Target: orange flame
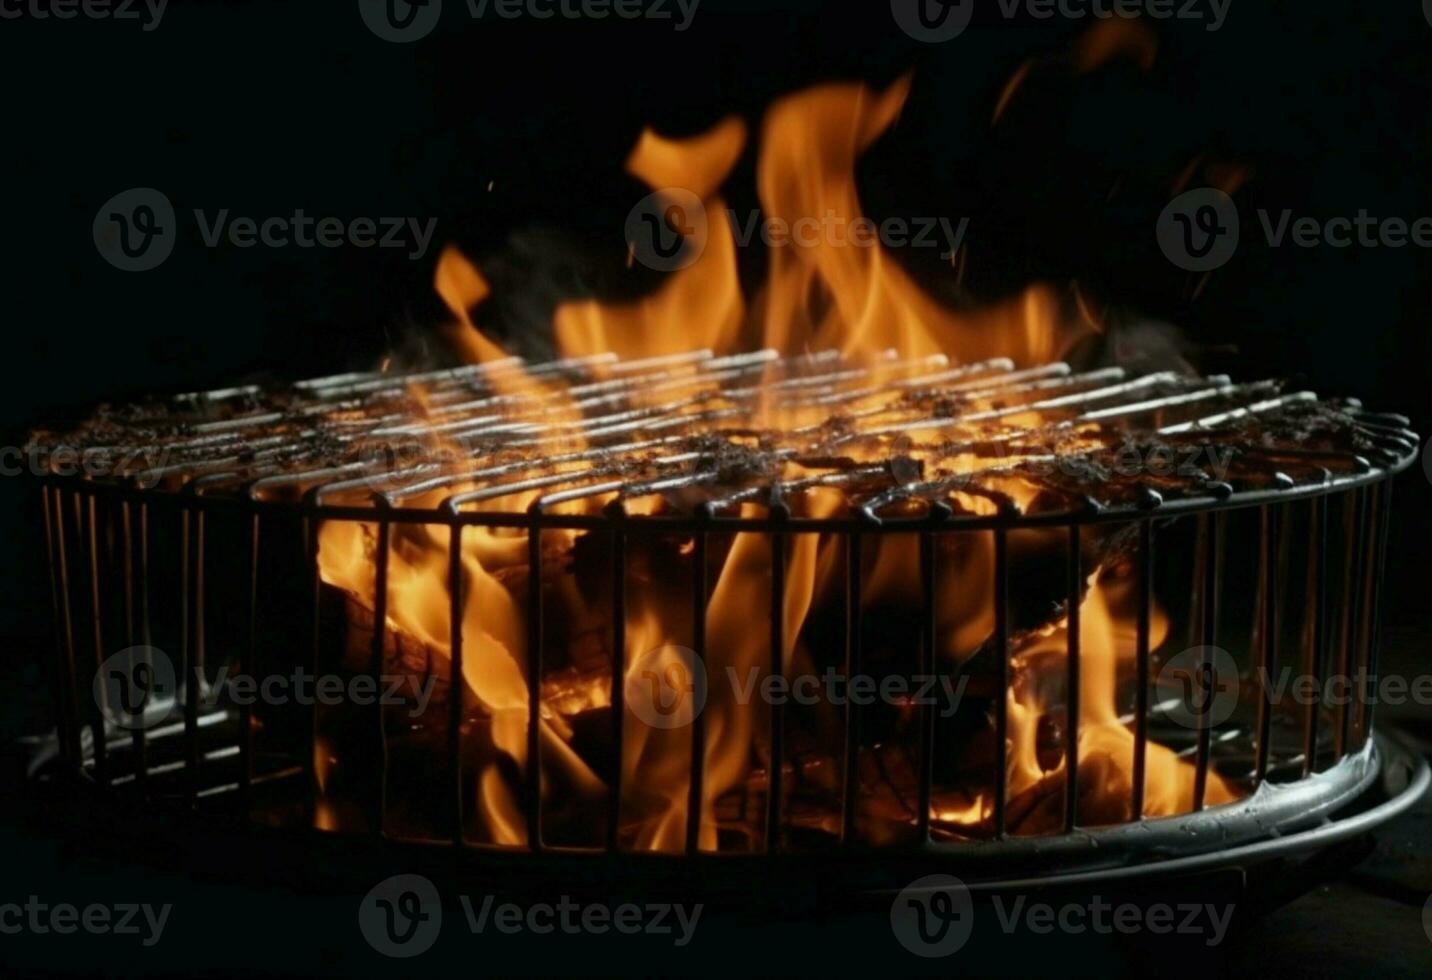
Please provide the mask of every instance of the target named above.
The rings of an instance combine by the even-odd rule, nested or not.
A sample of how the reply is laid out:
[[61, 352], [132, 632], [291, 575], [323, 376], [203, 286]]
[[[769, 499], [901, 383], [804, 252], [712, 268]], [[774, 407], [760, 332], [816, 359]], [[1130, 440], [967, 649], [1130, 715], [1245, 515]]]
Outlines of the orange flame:
[[[761, 128], [757, 186], [767, 219], [840, 231], [787, 242], [771, 251], [768, 280], [749, 308], [739, 282], [736, 233], [720, 191], [747, 145], [747, 126], [733, 117], [692, 139], [674, 140], [644, 131], [626, 166], [658, 194], [678, 187], [697, 197], [706, 213], [709, 234], [700, 257], [636, 303], [568, 302], [555, 313], [554, 336], [563, 357], [657, 357], [705, 347], [719, 354], [739, 351], [746, 337], [777, 351], [837, 350], [872, 367], [873, 383], [882, 380], [880, 354], [892, 349], [905, 358], [940, 356], [957, 363], [1005, 356], [1024, 366], [1054, 360], [1072, 339], [1052, 290], [1039, 284], [1010, 300], [976, 312], [953, 312], [927, 294], [869, 231], [854, 179], [857, 160], [898, 121], [910, 91], [908, 76], [880, 92], [859, 84], [828, 84], [783, 98], [771, 107]], [[528, 573], [526, 533], [473, 528], [461, 542], [463, 680], [490, 732], [490, 748], [477, 774], [476, 815], [492, 844], [529, 844], [522, 795], [513, 775], [528, 768], [528, 640], [521, 594], [511, 583]], [[726, 676], [769, 668], [772, 549], [769, 534], [736, 534], [708, 598], [706, 647], [711, 700], [700, 720], [706, 735], [698, 847], [722, 849], [720, 800], [747, 785], [763, 761], [762, 712], [735, 699]], [[596, 652], [606, 678], [554, 702], [543, 696], [540, 718], [543, 801], [562, 795], [596, 805], [609, 791], [594, 762], [575, 747], [572, 712], [611, 709], [610, 663], [622, 656], [628, 674], [650, 652], [681, 643], [692, 631], [690, 603], [669, 593], [669, 569], [658, 569], [627, 605], [626, 650]], [[1116, 712], [1117, 671], [1130, 658], [1129, 629], [1094, 576], [1082, 609], [1079, 759], [1095, 798], [1128, 800], [1134, 737]], [[632, 719], [629, 704], [624, 724], [619, 831], [625, 847], [677, 852], [686, 845], [692, 731], [661, 731]], [[455, 317], [449, 332], [468, 361], [496, 367], [490, 374], [499, 405], [538, 402], [557, 427], [584, 417], [580, 400], [560, 385], [527, 372], [476, 327], [474, 312], [491, 292], [478, 267], [450, 246], [439, 260], [434, 286]], [[417, 640], [440, 659], [451, 656], [446, 530], [396, 523], [391, 529], [386, 628]], [[962, 534], [960, 545], [940, 550], [940, 623], [945, 665], [985, 643], [992, 631], [993, 545], [988, 536]], [[800, 650], [802, 626], [824, 596], [837, 587], [835, 539], [804, 533], [788, 540], [782, 662], [788, 670], [811, 657]], [[324, 581], [373, 607], [376, 527], [332, 521], [321, 528], [319, 563]], [[1050, 776], [1038, 759], [1039, 726], [1048, 709], [1031, 690], [1009, 692], [1009, 792], [1017, 796]], [[880, 536], [860, 602], [919, 593], [920, 554], [913, 536]], [[1193, 772], [1167, 749], [1149, 745], [1147, 813], [1157, 815], [1190, 810]], [[1154, 43], [1142, 28], [1117, 26], [1096, 31], [1075, 51], [1074, 64], [1083, 71], [1121, 54], [1151, 60]], [[798, 505], [811, 517], [836, 515], [848, 505], [834, 490], [805, 494]], [[965, 806], [940, 806], [936, 819], [959, 823], [987, 818], [990, 800], [981, 797]], [[1062, 623], [1015, 655], [1025, 663], [1062, 648]], [[568, 553], [586, 532], [547, 532], [542, 543]], [[492, 503], [507, 511], [525, 508], [541, 491], [533, 488]], [[633, 513], [655, 513], [664, 504], [656, 495], [627, 502]], [[596, 493], [572, 506], [596, 514], [614, 495]], [[1207, 802], [1231, 800], [1233, 791], [1211, 775]], [[1010, 480], [1009, 495], [1027, 503], [1035, 489]], [[956, 495], [955, 503], [985, 513], [990, 501]], [[1025, 67], [1002, 95], [996, 119], [1029, 70]], [[553, 462], [551, 473], [578, 472], [590, 463]], [[763, 509], [747, 502], [741, 513], [758, 517]], [[973, 456], [959, 465], [989, 465]]]

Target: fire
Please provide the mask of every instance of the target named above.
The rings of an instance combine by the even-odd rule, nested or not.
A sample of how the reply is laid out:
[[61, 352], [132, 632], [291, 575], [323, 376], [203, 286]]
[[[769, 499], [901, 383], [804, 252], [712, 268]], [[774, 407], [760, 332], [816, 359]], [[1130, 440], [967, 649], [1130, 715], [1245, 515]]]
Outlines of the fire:
[[[1118, 713], [1120, 680], [1133, 672], [1137, 638], [1131, 613], [1133, 580], [1109, 578], [1098, 571], [1089, 576], [1080, 611], [1079, 741], [1077, 748], [1080, 782], [1079, 821], [1087, 826], [1123, 822], [1133, 818], [1127, 809], [1132, 799], [1135, 741], [1129, 722]], [[1050, 710], [1036, 680], [1050, 672], [1042, 661], [1062, 670], [1069, 635], [1067, 616], [1012, 652], [1015, 671], [1029, 671], [1031, 682], [1012, 684], [1007, 699], [1010, 739], [1008, 794], [1015, 800], [1042, 786], [1061, 783], [1066, 766], [1061, 750], [1053, 767], [1041, 755], [1040, 719]], [[1170, 749], [1151, 741], [1147, 746], [1144, 814], [1150, 817], [1169, 816], [1194, 810], [1195, 772]], [[1233, 801], [1237, 796], [1218, 774], [1210, 772], [1204, 802], [1209, 806]], [[1150, 623], [1150, 649], [1156, 649], [1167, 640], [1169, 620], [1155, 608]], [[1039, 828], [1038, 816], [1030, 822]]]
[[743, 121], [732, 117], [702, 136], [686, 141], [668, 140], [649, 130], [644, 133], [628, 161], [627, 170], [659, 192], [676, 186], [688, 190], [701, 200], [709, 225], [703, 252], [694, 264], [673, 274], [654, 294], [628, 306], [609, 306], [593, 300], [562, 305], [556, 312], [554, 327], [559, 349], [566, 355], [575, 356], [616, 352], [625, 356], [646, 357], [705, 348], [717, 351], [737, 350], [745, 309], [737, 274], [737, 247], [726, 204], [717, 192], [746, 145], [746, 129]]
[[[747, 125], [736, 117], [684, 141], [643, 132], [626, 168], [659, 195], [678, 188], [700, 201], [708, 223], [702, 254], [633, 303], [568, 302], [556, 310], [553, 331], [562, 358], [674, 358], [670, 379], [657, 391], [618, 390], [618, 396], [571, 389], [527, 371], [479, 329], [488, 284], [475, 264], [451, 246], [438, 263], [434, 286], [454, 316], [448, 332], [467, 361], [489, 366], [496, 411], [538, 405], [553, 431], [532, 450], [549, 456], [548, 473], [600, 476], [577, 424], [584, 418], [668, 403], [731, 409], [732, 403], [702, 404], [715, 393], [678, 356], [689, 350], [837, 351], [869, 368], [872, 388], [899, 379], [907, 361], [953, 366], [997, 357], [1032, 366], [1056, 359], [1074, 338], [1051, 288], [1037, 284], [1012, 300], [975, 312], [955, 312], [930, 297], [880, 243], [852, 244], [851, 231], [866, 221], [854, 179], [857, 160], [897, 124], [912, 84], [907, 77], [880, 91], [856, 84], [828, 84], [786, 97], [771, 106], [759, 131], [757, 180], [765, 217], [793, 224], [810, 218], [846, 233], [772, 248], [767, 283], [748, 300], [738, 275], [737, 238], [721, 191], [748, 145]], [[663, 730], [641, 722], [627, 705], [620, 760], [605, 759], [589, 743], [587, 715], [610, 713], [612, 664], [620, 660], [627, 686], [691, 670], [675, 651], [693, 645], [690, 592], [675, 580], [696, 574], [693, 543], [633, 540], [623, 651], [601, 646], [611, 631], [609, 599], [584, 595], [561, 575], [542, 585], [571, 622], [574, 654], [563, 689], [543, 690], [540, 723], [543, 810], [569, 815], [577, 837], [610, 802], [609, 772], [621, 767], [618, 839], [624, 849], [676, 852], [686, 847], [691, 782], [692, 727]], [[461, 548], [463, 672], [466, 717], [483, 719], [472, 806], [486, 842], [515, 847], [529, 845], [523, 784], [528, 759], [529, 663], [524, 577], [530, 573], [526, 532], [475, 528], [465, 531]], [[771, 735], [763, 706], [736, 699], [727, 677], [770, 668], [773, 541], [768, 534], [740, 533], [712, 558], [705, 638], [709, 699], [697, 723], [704, 726], [705, 752], [696, 844], [704, 851], [741, 847], [724, 834], [723, 802], [769, 776]], [[1134, 737], [1116, 710], [1119, 672], [1132, 658], [1130, 618], [1096, 574], [1082, 606], [1081, 773], [1093, 809], [1129, 799]], [[392, 524], [385, 628], [429, 650], [437, 675], [450, 654], [447, 529]], [[964, 535], [939, 551], [938, 670], [951, 671], [993, 634], [993, 545], [988, 535]], [[824, 662], [805, 627], [842, 591], [842, 540], [804, 533], [786, 541], [782, 665], [789, 672]], [[335, 521], [322, 525], [318, 560], [324, 582], [374, 609], [376, 525]], [[1040, 724], [1051, 708], [1032, 687], [1009, 691], [1009, 798], [1028, 793], [1058, 772], [1040, 763]], [[862, 607], [920, 595], [921, 549], [912, 535], [871, 535]], [[1191, 809], [1193, 770], [1169, 750], [1149, 745], [1147, 811], [1154, 816]], [[744, 424], [821, 425], [827, 420], [818, 403], [796, 407], [763, 399], [744, 406]], [[1091, 38], [1075, 54], [1081, 72], [1119, 54], [1152, 57], [1137, 32]], [[957, 804], [937, 801], [932, 819], [966, 826], [990, 817], [988, 793]], [[790, 500], [803, 516], [830, 517], [848, 510], [843, 493], [819, 488]], [[584, 531], [549, 531], [541, 544], [560, 567], [591, 542]], [[1013, 653], [1028, 668], [1063, 649], [1063, 622]], [[536, 486], [483, 504], [487, 508], [521, 512], [543, 492]], [[486, 486], [481, 474], [468, 474], [413, 504], [436, 505], [446, 494]], [[568, 513], [599, 514], [616, 496], [597, 492], [562, 506]], [[624, 501], [629, 514], [653, 514], [666, 507], [658, 493]], [[851, 444], [852, 457], [882, 463], [890, 447]], [[990, 500], [959, 494], [950, 502], [967, 511], [991, 513]], [[1012, 479], [1006, 492], [1022, 506], [1031, 503], [1035, 490]], [[1231, 800], [1233, 791], [1211, 775], [1207, 802]], [[829, 784], [835, 761], [809, 764], [812, 780]], [[997, 465], [971, 452], [953, 464], [971, 470]], [[917, 459], [936, 433], [910, 438], [908, 452]], [[762, 517], [765, 505], [745, 502], [741, 514]], [[1025, 68], [1004, 94], [997, 117], [1027, 72]], [[436, 426], [427, 438], [440, 447], [449, 437]]]

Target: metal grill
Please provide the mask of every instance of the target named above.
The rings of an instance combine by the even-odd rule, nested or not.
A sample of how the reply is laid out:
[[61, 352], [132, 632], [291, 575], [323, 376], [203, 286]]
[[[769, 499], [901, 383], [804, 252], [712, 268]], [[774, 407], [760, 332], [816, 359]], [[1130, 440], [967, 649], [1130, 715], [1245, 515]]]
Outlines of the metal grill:
[[[1253, 721], [1170, 736], [1152, 681], [1151, 622], [1156, 578], [1176, 568], [1190, 586], [1190, 641], [1209, 648], [1229, 641], [1224, 612], [1231, 570], [1255, 599], [1241, 628], [1252, 668], [1297, 663], [1316, 676], [1375, 674], [1379, 599], [1393, 475], [1410, 465], [1418, 446], [1406, 420], [1266, 382], [1051, 365], [1019, 370], [1006, 360], [954, 367], [940, 356], [855, 363], [834, 352], [788, 358], [769, 351], [722, 358], [703, 352], [632, 362], [600, 357], [533, 365], [512, 361], [419, 374], [345, 374], [279, 389], [237, 388], [100, 413], [72, 434], [38, 433], [33, 442], [49, 463], [43, 494], [57, 636], [55, 683], [61, 765], [114, 790], [240, 810], [303, 826], [322, 823], [319, 722], [266, 732], [283, 750], [257, 750], [255, 709], [205, 706], [206, 678], [220, 660], [251, 676], [277, 661], [319, 666], [332, 624], [317, 558], [322, 523], [354, 520], [375, 528], [373, 624], [386, 624], [393, 528], [415, 524], [448, 529], [448, 731], [439, 780], [447, 786], [443, 833], [393, 832], [388, 717], [376, 709], [366, 829], [386, 837], [438, 837], [470, 849], [471, 774], [463, 771], [463, 532], [480, 527], [526, 532], [527, 726], [524, 808], [528, 852], [569, 850], [545, 841], [539, 739], [548, 612], [543, 588], [544, 532], [572, 529], [609, 535], [611, 751], [606, 838], [587, 851], [620, 852], [628, 556], [656, 535], [691, 540], [693, 652], [704, 660], [713, 544], [739, 531], [771, 540], [769, 673], [781, 674], [788, 547], [796, 534], [838, 535], [845, 553], [844, 671], [852, 677], [865, 665], [862, 552], [881, 534], [919, 538], [920, 623], [909, 666], [938, 672], [941, 541], [981, 534], [992, 539], [994, 628], [984, 648], [994, 668], [992, 802], [987, 832], [963, 840], [935, 817], [936, 712], [923, 708], [914, 759], [916, 794], [909, 845], [957, 858], [1064, 853], [1102, 845], [1106, 861], [1128, 846], [1206, 847], [1178, 828], [1205, 815], [1147, 822], [1144, 793], [1149, 741], [1170, 745], [1196, 767], [1195, 811], [1201, 811], [1216, 756], [1250, 788], [1245, 802], [1216, 810], [1222, 842], [1261, 835], [1332, 807], [1376, 775], [1370, 713], [1365, 704], [1307, 705], [1294, 723], [1278, 715], [1261, 686]], [[1063, 823], [1055, 834], [1025, 840], [1012, 825], [1006, 781], [1013, 636], [1012, 537], [1033, 530], [1066, 536], [1059, 590], [1068, 624]], [[1091, 542], [1115, 538], [1137, 594], [1137, 650], [1129, 726], [1136, 737], [1128, 820], [1116, 827], [1083, 827], [1079, 807], [1080, 610]], [[176, 650], [182, 684], [176, 719], [157, 717], [129, 733], [109, 727], [90, 681], [110, 653], [159, 642]], [[782, 706], [772, 705], [760, 852], [797, 849], [782, 783], [795, 777]], [[836, 846], [860, 847], [862, 711], [845, 706]], [[686, 852], [698, 854], [706, 732], [692, 726]], [[373, 628], [367, 671], [384, 673], [388, 630]], [[836, 491], [844, 503], [834, 515], [811, 513], [813, 495]], [[1257, 790], [1268, 780], [1299, 784], [1274, 800]]]

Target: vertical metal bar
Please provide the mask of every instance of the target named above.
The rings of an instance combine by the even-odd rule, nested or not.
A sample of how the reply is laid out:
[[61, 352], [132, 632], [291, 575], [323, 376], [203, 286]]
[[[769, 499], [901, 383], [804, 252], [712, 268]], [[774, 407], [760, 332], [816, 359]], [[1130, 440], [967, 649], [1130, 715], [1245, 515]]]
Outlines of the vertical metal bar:
[[[932, 532], [924, 532], [920, 539], [921, 552], [922, 630], [920, 669], [924, 676], [919, 683], [926, 684], [936, 675], [938, 660], [936, 645], [938, 633], [936, 601], [937, 589], [937, 561], [936, 538]], [[919, 782], [917, 828], [918, 840], [923, 843], [929, 841], [933, 785], [936, 712], [935, 704], [931, 702], [921, 708], [921, 722], [919, 756]]]
[[1001, 527], [993, 531], [995, 542], [995, 645], [996, 668], [999, 681], [995, 706], [995, 728], [996, 762], [993, 814], [995, 839], [1004, 839], [1007, 835], [1008, 736], [1008, 696], [1010, 679], [1009, 620], [1008, 612], [1009, 590], [1009, 570], [1007, 532]]
[[191, 721], [189, 708], [192, 701], [193, 678], [194, 674], [191, 668], [192, 567], [191, 514], [190, 509], [184, 508], [180, 512], [181, 524], [180, 547], [180, 627], [179, 636], [180, 646], [176, 698], [183, 692], [184, 702], [182, 708], [184, 735], [185, 782], [187, 799], [192, 803], [196, 796], [195, 774], [193, 766], [189, 764], [191, 756], [189, 748], [191, 736], [197, 741], [197, 726]]
[[82, 764], [74, 697], [72, 624], [70, 620], [63, 523], [63, 509], [59, 491], [43, 485], [42, 493], [55, 625], [55, 655], [52, 669], [56, 701], [56, 724], [62, 760], [77, 770]]
[[1272, 713], [1271, 695], [1268, 680], [1276, 666], [1278, 641], [1277, 590], [1279, 586], [1276, 571], [1278, 524], [1278, 515], [1268, 504], [1260, 508], [1258, 617], [1260, 638], [1257, 669], [1258, 707], [1253, 780], [1255, 788], [1265, 780], [1271, 753], [1270, 748]]
[[205, 684], [206, 658], [206, 516], [202, 510], [195, 510], [193, 592], [194, 609], [192, 620], [194, 632], [191, 649], [191, 671], [188, 704], [186, 708], [186, 743], [189, 753], [191, 777], [190, 783], [191, 793], [197, 797], [202, 757], [200, 749], [198, 723], [198, 708]]
[[854, 841], [857, 827], [861, 748], [860, 714], [851, 695], [851, 686], [863, 668], [861, 597], [862, 591], [862, 541], [860, 532], [851, 532], [846, 539], [847, 587], [846, 591], [847, 623], [845, 658], [846, 680], [844, 782], [841, 843], [849, 845]]
[[[147, 620], [147, 600], [141, 612], [136, 616], [135, 564], [136, 558], [131, 506], [127, 501], [121, 503], [123, 580], [127, 644], [131, 649], [137, 645], [145, 647], [144, 658], [146, 662], [150, 659]], [[139, 724], [133, 728], [131, 735], [136, 785], [145, 796], [148, 792], [148, 760], [147, 725]], [[141, 580], [148, 574], [141, 566], [139, 587], [147, 599], [147, 583]], [[142, 634], [137, 634], [136, 629], [142, 630]], [[140, 548], [145, 547], [142, 538]], [[141, 537], [145, 529], [141, 526]]]
[[[692, 718], [686, 830], [686, 849], [688, 854], [696, 854], [700, 849], [700, 839], [703, 811], [706, 732], [703, 715], [697, 712]], [[691, 666], [693, 684], [705, 669], [706, 657], [706, 623], [708, 592], [707, 572], [709, 535], [705, 530], [698, 530], [694, 536], [693, 573], [693, 632], [694, 662]]]
[[612, 758], [611, 762], [609, 812], [607, 832], [607, 849], [614, 854], [619, 848], [625, 715], [626, 575], [626, 535], [624, 509], [618, 501], [611, 509], [614, 524], [612, 549], [613, 631], [611, 700], [612, 704]]
[[1352, 730], [1358, 748], [1364, 743], [1364, 722], [1374, 690], [1368, 686], [1373, 681], [1370, 673], [1372, 640], [1374, 621], [1374, 598], [1379, 568], [1383, 497], [1383, 483], [1367, 487], [1368, 505], [1363, 526], [1360, 531], [1359, 552], [1363, 571], [1359, 591], [1359, 615], [1356, 633], [1357, 666], [1354, 672], [1357, 695]]
[[[781, 851], [783, 790], [784, 720], [780, 697], [770, 699], [770, 755], [765, 835], [767, 852], [773, 854]], [[772, 677], [784, 677], [786, 570], [787, 536], [778, 531], [771, 534], [772, 578], [770, 621], [770, 672]], [[789, 518], [789, 508], [779, 503], [771, 508], [772, 519], [782, 522]]]
[[[1373, 581], [1373, 590], [1370, 602], [1371, 627], [1368, 658], [1368, 676], [1372, 691], [1378, 690], [1380, 652], [1382, 637], [1382, 615], [1381, 600], [1390, 543], [1390, 530], [1392, 506], [1393, 481], [1387, 478], [1380, 486], [1380, 527], [1377, 533], [1377, 551], [1374, 559], [1376, 564]], [[1376, 701], [1365, 708], [1364, 727], [1369, 738], [1373, 727]]]
[[[139, 520], [138, 533], [138, 594], [140, 642], [146, 649], [146, 661], [150, 659], [150, 651], [153, 645], [150, 596], [149, 504], [141, 503], [138, 509]], [[148, 770], [147, 753], [143, 764]]]
[[541, 795], [542, 781], [540, 728], [541, 722], [543, 659], [545, 638], [543, 616], [543, 564], [540, 502], [534, 502], [528, 532], [529, 567], [527, 679], [528, 693], [526, 793], [527, 797], [527, 834], [529, 849], [535, 853], [542, 851], [542, 808]]
[[[385, 517], [377, 524], [376, 567], [374, 598], [374, 627], [370, 666], [370, 672], [380, 695], [384, 688], [382, 678], [385, 671], [384, 651], [387, 628], [391, 525]], [[381, 696], [376, 699], [377, 783], [374, 802], [373, 821], [374, 832], [379, 837], [385, 836], [388, 771], [388, 750], [386, 732], [386, 710]]]
[[1081, 674], [1082, 614], [1081, 610], [1083, 581], [1080, 526], [1076, 523], [1069, 527], [1066, 593], [1068, 597], [1067, 648], [1067, 684], [1065, 820], [1065, 832], [1072, 832], [1078, 823], [1078, 745], [1081, 726], [1080, 696]]
[[[249, 527], [248, 569], [248, 643], [241, 651], [239, 674], [257, 680], [259, 675], [258, 656], [258, 590], [261, 532], [261, 518], [257, 510], [250, 516]], [[246, 809], [250, 804], [254, 770], [253, 753], [254, 740], [253, 698], [243, 698], [240, 707], [240, 739], [239, 782], [242, 804]]]
[[[1225, 515], [1218, 513], [1199, 517], [1199, 553], [1202, 558], [1203, 580], [1201, 586], [1200, 610], [1202, 614], [1202, 648], [1199, 666], [1200, 677], [1207, 680], [1210, 667], [1208, 649], [1217, 646], [1218, 632], [1221, 547]], [[1197, 749], [1195, 782], [1193, 803], [1195, 812], [1204, 808], [1211, 753], [1211, 740], [1212, 732], [1207, 715], [1200, 715], [1197, 733]]]
[[1151, 645], [1151, 621], [1153, 601], [1153, 521], [1145, 520], [1140, 523], [1139, 535], [1137, 636], [1136, 665], [1135, 738], [1131, 819], [1137, 821], [1143, 820], [1146, 789], [1149, 696]]
[[201, 756], [199, 739], [198, 712], [205, 667], [204, 622], [205, 587], [204, 576], [205, 554], [205, 515], [201, 509], [185, 512], [185, 539], [192, 549], [192, 555], [186, 554], [186, 561], [192, 562], [187, 574], [188, 597], [192, 605], [187, 619], [193, 635], [186, 637], [187, 646], [185, 682], [184, 737], [186, 764], [186, 792], [191, 803], [196, 802], [199, 789]]
[[1312, 591], [1310, 602], [1311, 616], [1311, 639], [1305, 660], [1307, 672], [1317, 683], [1312, 685], [1313, 695], [1304, 709], [1304, 755], [1303, 778], [1310, 776], [1316, 767], [1318, 750], [1323, 672], [1327, 665], [1328, 597], [1328, 522], [1329, 502], [1327, 497], [1321, 496], [1313, 499], [1310, 521], [1310, 559], [1313, 569], [1310, 579]]
[[[67, 658], [71, 689], [72, 715], [75, 725], [74, 732], [77, 764], [81, 770], [89, 764], [83, 743], [84, 728], [91, 723], [93, 709], [81, 707], [81, 699], [93, 700], [93, 694], [83, 683], [80, 671], [79, 633], [80, 625], [77, 621], [83, 601], [81, 586], [83, 541], [84, 531], [81, 495], [77, 492], [64, 496], [56, 490], [57, 524], [60, 546], [62, 581], [62, 601], [65, 609]], [[67, 504], [72, 505], [69, 517], [73, 528], [73, 542], [65, 533], [65, 510]], [[71, 597], [71, 585], [76, 595]]]
[[[85, 510], [87, 524], [84, 538], [88, 548], [88, 578], [94, 656], [93, 671], [97, 675], [105, 658], [103, 631], [103, 618], [100, 595], [99, 553], [96, 501], [94, 496], [89, 496]], [[103, 786], [109, 786], [109, 773], [107, 749], [107, 724], [98, 700], [92, 696], [88, 699], [91, 704], [91, 721], [94, 745], [96, 779]]]
[[1335, 761], [1343, 758], [1349, 751], [1349, 730], [1352, 716], [1351, 699], [1356, 696], [1353, 682], [1355, 638], [1359, 616], [1359, 591], [1356, 586], [1364, 557], [1361, 553], [1368, 506], [1367, 490], [1354, 491], [1356, 513], [1346, 508], [1348, 519], [1345, 523], [1345, 537], [1346, 543], [1342, 597], [1343, 601], [1338, 677], [1344, 692], [1337, 710]]
[[[322, 581], [319, 560], [320, 528], [318, 519], [310, 514], [303, 519], [302, 529], [310, 576], [312, 629], [310, 659], [310, 667], [315, 677], [319, 676], [321, 649], [322, 618], [321, 613]], [[319, 743], [319, 699], [314, 698], [308, 708], [307, 743], [303, 764], [308, 793], [308, 814], [310, 821], [317, 816], [319, 792], [317, 758]]]
[[450, 525], [448, 576], [450, 628], [450, 653], [448, 739], [448, 760], [453, 807], [452, 840], [460, 849], [465, 843], [465, 809], [462, 768], [462, 725], [464, 713], [463, 704], [465, 696], [464, 663], [464, 636], [465, 602], [462, 559], [462, 540], [464, 525], [455, 516]]

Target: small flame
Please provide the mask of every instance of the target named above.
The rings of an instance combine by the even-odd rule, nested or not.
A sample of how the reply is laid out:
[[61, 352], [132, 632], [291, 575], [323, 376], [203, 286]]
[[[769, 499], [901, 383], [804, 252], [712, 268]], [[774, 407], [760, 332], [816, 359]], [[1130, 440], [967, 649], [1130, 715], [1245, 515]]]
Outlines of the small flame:
[[[1131, 800], [1136, 740], [1128, 720], [1118, 716], [1120, 674], [1126, 678], [1138, 652], [1133, 616], [1116, 614], [1116, 610], [1131, 608], [1132, 580], [1102, 580], [1098, 570], [1087, 579], [1087, 590], [1080, 607], [1080, 665], [1078, 743], [1081, 824], [1110, 823], [1133, 819], [1127, 812], [1110, 812], [1107, 807], [1126, 807]], [[1007, 697], [1010, 747], [1008, 778], [1009, 796], [1013, 799], [1065, 772], [1062, 754], [1053, 769], [1041, 757], [1040, 723], [1050, 710], [1040, 695], [1041, 685], [1032, 677], [1024, 683], [1012, 685]], [[1187, 813], [1194, 809], [1195, 769], [1171, 750], [1151, 741], [1146, 756], [1144, 816], [1157, 817]], [[1015, 665], [1038, 675], [1042, 663], [1063, 666], [1069, 628], [1067, 617], [1014, 652]], [[1218, 773], [1209, 772], [1204, 803], [1215, 806], [1238, 798]], [[1166, 640], [1169, 628], [1167, 617], [1155, 607], [1150, 618], [1150, 649], [1156, 649]], [[1087, 819], [1092, 808], [1095, 820]]]

